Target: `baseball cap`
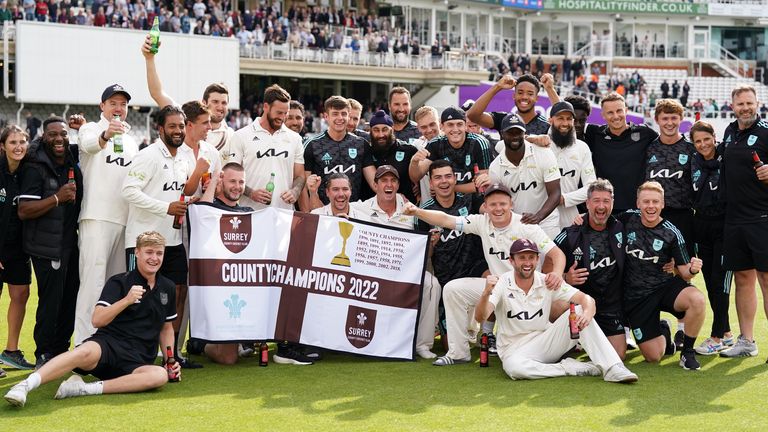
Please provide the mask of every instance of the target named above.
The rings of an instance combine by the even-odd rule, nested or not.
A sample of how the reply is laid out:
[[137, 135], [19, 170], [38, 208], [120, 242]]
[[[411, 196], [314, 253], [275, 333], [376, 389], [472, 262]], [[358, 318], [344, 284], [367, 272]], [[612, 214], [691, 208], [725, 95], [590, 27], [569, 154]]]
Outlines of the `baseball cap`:
[[121, 94], [125, 96], [128, 101], [130, 101], [131, 97], [129, 93], [119, 84], [114, 84], [107, 87], [103, 92], [101, 97], [101, 101], [104, 102], [111, 97], [116, 94]]
[[523, 130], [525, 133], [526, 129], [524, 122], [515, 114], [511, 113], [506, 115], [503, 119], [501, 124], [501, 128], [499, 132], [503, 132], [508, 130], [512, 128], [517, 128]]
[[532, 252], [538, 254], [539, 252], [538, 248], [536, 244], [527, 239], [516, 239], [512, 244], [510, 248], [510, 255], [514, 255], [518, 253], [525, 252]]
[[466, 121], [466, 115], [465, 111], [459, 108], [452, 106], [448, 106], [441, 114], [441, 123], [452, 120], [461, 120]]
[[550, 111], [550, 117], [553, 117], [562, 112], [569, 112], [573, 115], [576, 115], [572, 104], [566, 101], [561, 101], [556, 103], [552, 107]]
[[392, 127], [393, 125], [393, 121], [387, 113], [382, 110], [377, 110], [371, 118], [369, 122], [370, 127], [377, 125], [381, 125], [383, 124]]
[[493, 183], [484, 191], [483, 197], [485, 198], [494, 193], [499, 192], [503, 193], [512, 198], [512, 193], [510, 189], [504, 185], [499, 183]]
[[387, 174], [391, 174], [394, 175], [399, 181], [399, 174], [397, 170], [391, 165], [383, 165], [379, 167], [378, 167], [375, 174], [375, 180], [377, 180]]

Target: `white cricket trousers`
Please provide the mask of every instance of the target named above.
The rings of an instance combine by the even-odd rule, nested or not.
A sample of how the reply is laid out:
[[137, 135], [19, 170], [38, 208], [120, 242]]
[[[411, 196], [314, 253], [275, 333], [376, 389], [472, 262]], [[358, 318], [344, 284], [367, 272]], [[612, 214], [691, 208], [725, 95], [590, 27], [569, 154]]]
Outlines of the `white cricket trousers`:
[[[569, 312], [564, 312], [555, 322], [550, 324], [546, 330], [529, 334], [511, 344], [504, 344], [503, 335], [497, 335], [497, 343], [504, 370], [511, 379], [535, 379], [566, 376], [565, 369], [559, 363], [561, 358], [576, 345], [577, 340], [571, 340], [568, 322]], [[611, 366], [622, 362], [604, 334], [593, 320], [587, 327], [581, 330], [578, 341], [589, 356], [591, 361], [605, 373]], [[581, 307], [577, 305], [577, 313], [581, 312]]]
[[435, 330], [438, 320], [439, 313], [438, 309], [441, 293], [441, 287], [436, 277], [430, 271], [425, 271], [419, 319], [418, 323], [416, 341], [416, 351], [431, 350], [434, 344]]
[[449, 350], [446, 355], [453, 359], [466, 359], [470, 357], [470, 336], [469, 331], [476, 329], [477, 324], [474, 318], [474, 309], [482, 294], [486, 282], [486, 278], [461, 278], [449, 281], [443, 289], [443, 302], [446, 313], [446, 324]]
[[93, 312], [96, 304], [100, 297], [106, 281], [112, 276], [126, 271], [124, 239], [125, 226], [111, 222], [87, 219], [80, 221], [78, 238], [80, 251], [79, 262], [80, 285], [77, 297], [74, 335], [75, 347], [93, 334], [96, 330], [91, 324]]

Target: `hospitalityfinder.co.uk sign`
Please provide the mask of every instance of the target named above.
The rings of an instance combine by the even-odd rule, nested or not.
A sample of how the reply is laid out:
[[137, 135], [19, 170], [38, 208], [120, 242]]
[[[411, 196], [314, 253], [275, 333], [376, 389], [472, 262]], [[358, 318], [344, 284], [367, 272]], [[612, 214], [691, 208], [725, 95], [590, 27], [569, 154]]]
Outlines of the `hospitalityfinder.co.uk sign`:
[[702, 4], [677, 2], [657, 1], [611, 0], [545, 0], [543, 5], [545, 10], [559, 10], [591, 12], [618, 13], [641, 13], [664, 14], [701, 15], [708, 14], [708, 4]]

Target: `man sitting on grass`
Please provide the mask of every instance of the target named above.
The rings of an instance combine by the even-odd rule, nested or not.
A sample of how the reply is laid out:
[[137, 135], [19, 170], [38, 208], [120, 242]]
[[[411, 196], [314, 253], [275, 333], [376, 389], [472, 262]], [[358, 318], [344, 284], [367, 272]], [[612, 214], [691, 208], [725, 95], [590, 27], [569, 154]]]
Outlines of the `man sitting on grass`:
[[[28, 393], [43, 384], [58, 378], [72, 371], [97, 377], [100, 381], [85, 383], [79, 375], [74, 375], [60, 384], [55, 399], [106, 393], [123, 393], [138, 392], [161, 387], [168, 381], [168, 373], [164, 367], [154, 365], [159, 343], [162, 347], [173, 346], [174, 337], [172, 322], [177, 316], [175, 305], [175, 283], [157, 273], [162, 264], [165, 245], [165, 240], [158, 232], [146, 232], [139, 235], [136, 242], [136, 256], [137, 268], [132, 271], [112, 276], [106, 283], [93, 314], [92, 323], [97, 332], [73, 350], [56, 357], [7, 392], [4, 398], [13, 406], [24, 407]], [[180, 368], [177, 362], [173, 372], [180, 377]]]

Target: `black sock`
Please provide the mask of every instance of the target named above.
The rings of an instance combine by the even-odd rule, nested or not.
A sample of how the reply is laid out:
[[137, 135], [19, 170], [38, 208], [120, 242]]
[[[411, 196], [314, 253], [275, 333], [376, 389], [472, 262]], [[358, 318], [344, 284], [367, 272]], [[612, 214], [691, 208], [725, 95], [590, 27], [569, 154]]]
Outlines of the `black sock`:
[[684, 351], [692, 351], [695, 343], [696, 337], [691, 337], [687, 335], [684, 335], [683, 348]]

